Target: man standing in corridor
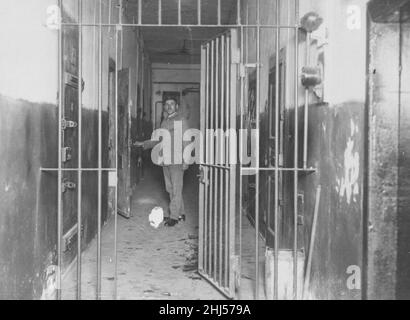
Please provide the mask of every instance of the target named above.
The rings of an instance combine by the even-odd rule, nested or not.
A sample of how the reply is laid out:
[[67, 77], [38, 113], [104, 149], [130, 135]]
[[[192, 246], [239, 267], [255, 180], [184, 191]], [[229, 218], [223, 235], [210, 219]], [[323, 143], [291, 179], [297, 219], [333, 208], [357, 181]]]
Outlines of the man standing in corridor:
[[[185, 220], [185, 215], [183, 199], [183, 183], [184, 173], [188, 166], [189, 165], [176, 163], [174, 157], [175, 157], [174, 150], [176, 147], [173, 143], [181, 143], [181, 146], [177, 146], [182, 153], [184, 145], [183, 141], [174, 141], [174, 132], [176, 123], [182, 126], [182, 135], [187, 129], [187, 122], [182, 112], [180, 112], [178, 102], [173, 98], [167, 98], [164, 103], [164, 109], [166, 116], [161, 124], [161, 128], [169, 131], [171, 137], [171, 155], [172, 159], [171, 164], [163, 164], [163, 170], [166, 190], [170, 196], [169, 215], [165, 222], [165, 225], [171, 227], [176, 225], [179, 220]], [[146, 149], [152, 149], [155, 145], [159, 143], [158, 141], [149, 140], [142, 142], [138, 141], [133, 144], [136, 146], [142, 146]]]

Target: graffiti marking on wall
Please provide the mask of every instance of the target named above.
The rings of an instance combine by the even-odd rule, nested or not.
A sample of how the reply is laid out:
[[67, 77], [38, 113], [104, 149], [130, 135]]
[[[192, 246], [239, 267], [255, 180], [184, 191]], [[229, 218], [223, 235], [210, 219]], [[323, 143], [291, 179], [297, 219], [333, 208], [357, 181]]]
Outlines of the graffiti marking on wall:
[[354, 136], [358, 131], [358, 127], [351, 120], [351, 135], [348, 139], [346, 147], [344, 154], [344, 176], [337, 181], [338, 186], [337, 187], [340, 197], [346, 196], [346, 200], [349, 205], [352, 201], [356, 203], [356, 197], [359, 193], [359, 183], [360, 161], [359, 153], [354, 151], [355, 142], [354, 140]]

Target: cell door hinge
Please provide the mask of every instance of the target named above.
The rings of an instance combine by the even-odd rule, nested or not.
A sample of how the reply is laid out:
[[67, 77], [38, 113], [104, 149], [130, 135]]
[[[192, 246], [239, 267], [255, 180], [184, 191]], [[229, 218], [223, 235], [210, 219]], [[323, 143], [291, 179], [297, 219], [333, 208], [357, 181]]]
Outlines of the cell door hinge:
[[66, 162], [71, 160], [72, 158], [72, 148], [70, 147], [65, 147], [60, 151], [62, 151], [61, 158], [62, 162]]
[[66, 178], [64, 181], [63, 179], [62, 186], [62, 193], [66, 192], [68, 190], [66, 189], [72, 190], [76, 188], [76, 184], [74, 182], [68, 181]]
[[63, 118], [61, 122], [61, 126], [62, 130], [66, 130], [68, 128], [76, 128], [77, 126], [77, 122], [69, 120], [67, 120]]

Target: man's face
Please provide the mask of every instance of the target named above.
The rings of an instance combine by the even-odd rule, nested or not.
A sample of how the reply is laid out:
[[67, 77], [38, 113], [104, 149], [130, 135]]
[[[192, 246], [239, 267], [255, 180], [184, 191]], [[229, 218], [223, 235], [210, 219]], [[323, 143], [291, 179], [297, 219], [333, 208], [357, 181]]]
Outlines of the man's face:
[[176, 112], [176, 110], [177, 106], [175, 101], [173, 100], [166, 100], [164, 106], [164, 110], [170, 115]]

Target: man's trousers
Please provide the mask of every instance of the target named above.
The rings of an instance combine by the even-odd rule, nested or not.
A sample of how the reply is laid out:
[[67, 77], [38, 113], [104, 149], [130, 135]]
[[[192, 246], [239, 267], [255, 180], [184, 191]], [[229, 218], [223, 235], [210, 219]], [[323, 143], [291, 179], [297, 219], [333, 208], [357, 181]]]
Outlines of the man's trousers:
[[170, 203], [169, 208], [170, 214], [170, 218], [174, 219], [178, 219], [179, 216], [185, 214], [184, 210], [183, 195], [182, 197], [183, 187], [183, 183], [184, 171], [182, 165], [171, 165], [163, 167], [164, 177], [166, 190], [169, 194], [170, 198]]

